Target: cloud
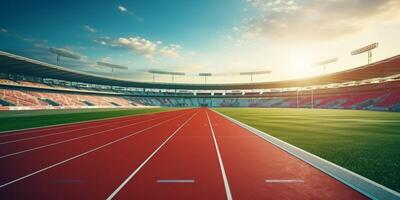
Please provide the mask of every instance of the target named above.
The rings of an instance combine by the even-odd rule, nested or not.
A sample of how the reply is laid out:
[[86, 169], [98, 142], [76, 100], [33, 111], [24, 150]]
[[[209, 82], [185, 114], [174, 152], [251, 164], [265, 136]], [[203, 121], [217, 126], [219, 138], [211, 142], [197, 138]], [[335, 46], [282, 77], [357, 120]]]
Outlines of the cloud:
[[45, 40], [36, 38], [29, 37], [24, 35], [21, 35], [10, 30], [8, 30], [4, 28], [0, 28], [0, 33], [4, 34], [7, 37], [13, 38], [24, 42], [31, 43], [32, 43], [35, 47], [40, 45], [44, 46], [47, 45], [48, 41], [49, 40]]
[[106, 57], [104, 57], [99, 60], [102, 62], [111, 62], [112, 60], [112, 58], [108, 56]]
[[155, 54], [157, 49], [157, 44], [143, 38], [137, 37], [132, 37], [126, 38], [120, 37], [122, 38], [119, 38], [114, 42], [133, 51], [138, 54], [144, 55], [146, 56], [150, 56]]
[[47, 49], [50, 47], [46, 44], [40, 43], [36, 43], [32, 46], [39, 48], [43, 48]]
[[83, 27], [86, 31], [94, 33], [98, 31], [92, 27], [88, 25], [84, 25]]
[[163, 41], [156, 41], [154, 42], [144, 38], [138, 37], [122, 37], [115, 39], [105, 36], [107, 37], [101, 37], [93, 41], [102, 45], [109, 46], [115, 48], [122, 48], [130, 50], [136, 54], [141, 55], [147, 58], [151, 59], [158, 56], [173, 58], [180, 57], [180, 50], [183, 48], [179, 45], [175, 44], [163, 45]]
[[258, 11], [258, 15], [253, 18], [246, 19], [244, 27], [243, 37], [248, 38], [262, 36], [308, 40], [328, 40], [357, 33], [382, 23], [400, 20], [400, 1], [396, 0], [354, 0], [350, 1], [340, 0], [315, 0], [305, 1], [283, 0], [249, 0], [246, 1]]
[[120, 5], [117, 7], [119, 11], [120, 10], [122, 12], [128, 12], [128, 9], [125, 7], [121, 5]]
[[134, 12], [128, 10], [125, 6], [121, 5], [120, 5], [117, 7], [119, 11], [125, 14], [133, 16], [139, 21], [143, 21], [143, 17], [142, 19], [139, 15], [138, 17]]
[[100, 43], [99, 44], [107, 46], [105, 45], [113, 45], [112, 42], [112, 41], [111, 37], [107, 36], [103, 36], [101, 37], [100, 37], [96, 39], [92, 40], [96, 43]]
[[179, 57], [179, 51], [183, 48], [180, 45], [172, 44], [171, 45], [162, 47], [159, 51], [161, 55], [168, 57]]

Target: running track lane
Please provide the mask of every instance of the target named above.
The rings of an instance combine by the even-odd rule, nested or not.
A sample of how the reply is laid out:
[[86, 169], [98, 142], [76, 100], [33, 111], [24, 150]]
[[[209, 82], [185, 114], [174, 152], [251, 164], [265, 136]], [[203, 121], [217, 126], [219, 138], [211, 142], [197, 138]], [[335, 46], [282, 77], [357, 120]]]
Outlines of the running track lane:
[[368, 199], [368, 198], [333, 178], [295, 157], [291, 155], [272, 144], [226, 119], [222, 116], [208, 109], [209, 116], [216, 135], [225, 168], [232, 193], [233, 199], [252, 199], [250, 200], [263, 199], [279, 200], [286, 199], [322, 199], [347, 200]]
[[[0, 197], [6, 199], [105, 199], [122, 184], [131, 173], [147, 160], [142, 169], [126, 183], [114, 198], [125, 197], [132, 199], [130, 195], [122, 196], [126, 192], [131, 195], [129, 186], [135, 185], [138, 178], [143, 177], [144, 183], [150, 183], [150, 189], [155, 177], [150, 175], [152, 169], [162, 170], [162, 173], [152, 172], [161, 175], [168, 175], [172, 178], [176, 175], [180, 175], [186, 179], [187, 174], [193, 174], [194, 185], [198, 184], [205, 180], [220, 179], [206, 183], [215, 186], [212, 190], [206, 191], [201, 187], [195, 187], [193, 195], [194, 199], [198, 194], [197, 190], [202, 191], [202, 196], [212, 196], [211, 192], [217, 193], [216, 199], [226, 199], [224, 188], [221, 175], [221, 170], [215, 169], [216, 155], [211, 155], [210, 147], [204, 146], [216, 146], [205, 139], [209, 137], [210, 126], [201, 127], [202, 117], [195, 116], [194, 120], [188, 123], [189, 128], [183, 126], [189, 116], [187, 115], [163, 125], [125, 139], [81, 157], [75, 159], [0, 189]], [[233, 199], [366, 199], [362, 195], [323, 173], [283, 151], [271, 144], [213, 112], [208, 110], [209, 115], [226, 173]], [[159, 197], [151, 191], [140, 191], [145, 197]], [[165, 188], [157, 191], [170, 195], [173, 188]], [[195, 158], [204, 160], [202, 164], [191, 165]], [[188, 199], [177, 193], [174, 199]], [[301, 182], [282, 182], [282, 180], [301, 180]], [[204, 134], [204, 141], [194, 142], [203, 137], [199, 134]], [[167, 166], [157, 166], [163, 163], [171, 163]], [[183, 169], [179, 164], [192, 167]], [[181, 188], [176, 190], [178, 192], [189, 188]], [[209, 155], [207, 160], [200, 155]], [[182, 127], [174, 136], [172, 133]], [[168, 180], [169, 176], [165, 178], [159, 177], [163, 180]], [[184, 145], [186, 152], [181, 153]], [[175, 187], [177, 183], [166, 187]], [[198, 115], [205, 117], [201, 111]], [[168, 157], [176, 162], [168, 161]], [[209, 174], [203, 174], [205, 170]], [[151, 180], [144, 178], [149, 176]]]
[[[187, 120], [188, 117], [195, 114], [196, 110], [190, 110], [183, 115], [172, 117], [167, 123], [152, 127], [141, 127], [142, 132], [126, 134], [118, 139], [104, 145], [100, 148], [94, 149], [90, 152], [86, 154], [46, 170], [22, 180], [0, 188], [0, 196], [3, 199], [105, 199], [126, 177], [131, 172], [132, 168], [136, 167], [168, 137]], [[72, 149], [63, 149], [70, 151]]]
[[187, 110], [185, 111], [180, 111], [175, 113], [176, 116], [165, 119], [157, 119], [152, 121], [148, 121], [144, 123], [132, 124], [132, 126], [129, 124], [122, 128], [108, 131], [97, 135], [63, 143], [27, 152], [3, 158], [0, 159], [0, 171], [3, 173], [0, 177], [0, 185], [2, 185], [17, 178], [21, 177], [59, 162], [102, 145], [109, 143], [109, 142], [125, 136], [132, 133], [145, 129], [157, 124], [162, 123], [167, 120], [173, 121], [173, 118], [186, 115], [194, 111]]
[[188, 115], [192, 115], [195, 111], [192, 111], [183, 115], [172, 118], [166, 123], [155, 127], [155, 125], [147, 127], [140, 132], [135, 132], [125, 136], [99, 147], [84, 152], [81, 156], [46, 170], [22, 180], [0, 188], [0, 196], [3, 199], [105, 199], [123, 180], [135, 165], [139, 165], [146, 157], [151, 152], [167, 137], [178, 127], [181, 125]]
[[188, 199], [195, 200], [218, 199], [226, 199], [226, 193], [224, 189], [224, 184], [212, 135], [206, 115], [206, 109], [201, 109], [201, 111], [169, 141], [138, 171], [136, 175], [131, 178], [112, 199]]
[[51, 132], [44, 131], [45, 134], [37, 135], [37, 131], [35, 136], [31, 136], [31, 134], [19, 134], [19, 139], [10, 139], [6, 141], [0, 142], [0, 159], [4, 156], [9, 154], [26, 150], [56, 143], [61, 143], [69, 140], [73, 140], [99, 134], [108, 130], [113, 129], [140, 122], [149, 121], [165, 117], [171, 117], [182, 111], [174, 111], [172, 112], [159, 113], [158, 115], [143, 115], [136, 117], [131, 117], [121, 118], [118, 120], [112, 120], [112, 122], [107, 121], [103, 121], [103, 123], [94, 125], [89, 124], [84, 126], [72, 127], [58, 131], [59, 130], [51, 130]]
[[94, 126], [103, 125], [107, 123], [119, 122], [126, 119], [133, 119], [152, 116], [159, 116], [165, 114], [176, 112], [177, 111], [168, 111], [164, 112], [144, 114], [141, 114], [129, 116], [124, 116], [106, 119], [101, 119], [93, 121], [81, 122], [74, 123], [68, 124], [64, 124], [47, 127], [41, 127], [24, 130], [17, 130], [5, 132], [0, 134], [0, 143], [21, 139], [24, 139], [30, 137], [35, 137], [50, 134], [57, 132], [57, 133], [65, 131], [69, 131], [77, 129], [81, 129]]

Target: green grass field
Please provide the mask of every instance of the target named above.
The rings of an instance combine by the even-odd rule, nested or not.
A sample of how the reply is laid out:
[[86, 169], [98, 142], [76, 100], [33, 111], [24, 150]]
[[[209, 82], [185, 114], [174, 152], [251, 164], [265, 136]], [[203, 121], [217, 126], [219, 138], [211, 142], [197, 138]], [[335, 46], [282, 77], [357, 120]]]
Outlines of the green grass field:
[[400, 113], [346, 110], [296, 109], [274, 109], [252, 108], [217, 108], [216, 111], [220, 112], [267, 133], [289, 143], [348, 169], [388, 187], [399, 192], [400, 192]]
[[115, 117], [133, 115], [175, 110], [177, 108], [137, 108], [133, 109], [90, 109], [68, 110], [53, 110], [19, 111], [8, 111], [0, 112], [0, 131], [16, 130], [18, 129], [38, 127], [59, 124], [76, 122], [99, 119]]

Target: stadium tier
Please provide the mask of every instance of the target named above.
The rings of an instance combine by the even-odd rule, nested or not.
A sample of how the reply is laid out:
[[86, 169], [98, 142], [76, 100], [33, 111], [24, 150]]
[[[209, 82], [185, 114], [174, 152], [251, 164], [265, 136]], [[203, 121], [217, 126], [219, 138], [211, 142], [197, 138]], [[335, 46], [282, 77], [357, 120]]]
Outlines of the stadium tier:
[[[238, 94], [233, 94], [217, 95], [210, 93], [195, 94], [191, 93], [186, 93], [183, 95], [175, 95], [169, 92], [131, 93], [127, 92], [114, 95], [97, 94], [93, 91], [80, 89], [79, 92], [73, 92], [65, 93], [68, 88], [64, 88], [59, 86], [51, 91], [40, 91], [50, 86], [45, 84], [26, 81], [20, 81], [4, 79], [0, 79], [2, 86], [13, 85], [14, 89], [6, 88], [0, 89], [0, 103], [2, 107], [19, 106], [24, 106], [40, 108], [49, 107], [78, 108], [76, 107], [117, 107], [144, 106], [177, 107], [198, 107], [202, 106], [217, 107], [264, 107], [311, 108], [338, 109], [359, 109], [389, 111], [400, 111], [400, 81], [394, 81], [357, 86], [337, 88], [306, 90], [302, 91], [272, 92], [262, 94], [253, 92]], [[18, 85], [29, 86], [29, 88], [23, 88]]]
[[279, 108], [310, 108], [333, 109], [346, 109], [392, 111], [400, 111], [400, 82], [385, 83], [360, 87], [355, 87], [335, 89], [329, 89], [299, 92], [299, 96], [297, 98], [297, 92], [292, 92], [272, 93], [262, 97], [253, 97], [250, 95], [244, 95], [240, 98], [234, 97], [218, 98], [210, 96], [208, 98], [190, 97], [126, 97], [133, 102], [144, 105], [160, 106], [165, 107], [196, 107], [200, 106], [221, 107], [256, 107]]
[[233, 84], [215, 84], [211, 85], [197, 84], [144, 83], [106, 77], [76, 71], [18, 56], [0, 51], [0, 105], [1, 109], [25, 108], [30, 109], [112, 107], [154, 106], [169, 107], [199, 107], [203, 106], [216, 107], [269, 107], [343, 109], [358, 109], [388, 111], [400, 111], [400, 86], [399, 73], [400, 55], [364, 66], [349, 70], [307, 79], [273, 82]]
[[74, 94], [70, 94], [49, 92], [40, 92], [24, 90], [0, 89], [0, 106], [3, 109], [8, 109], [5, 107], [28, 107], [32, 109], [43, 109], [52, 107], [57, 108], [74, 108], [97, 107], [130, 107], [140, 105], [138, 104], [134, 104], [128, 100], [122, 97], [113, 96], [95, 95]]

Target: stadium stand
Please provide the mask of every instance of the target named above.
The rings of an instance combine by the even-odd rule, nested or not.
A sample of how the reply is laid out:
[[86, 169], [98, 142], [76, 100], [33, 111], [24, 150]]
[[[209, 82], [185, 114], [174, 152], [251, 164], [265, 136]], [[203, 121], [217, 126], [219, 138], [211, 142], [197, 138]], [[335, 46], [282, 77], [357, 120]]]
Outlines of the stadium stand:
[[43, 92], [20, 90], [4, 89], [0, 89], [0, 104], [4, 106], [71, 106], [75, 107], [80, 106], [101, 106], [105, 107], [122, 106], [131, 106], [138, 105], [172, 107], [193, 107], [202, 106], [225, 107], [275, 107], [308, 108], [345, 109], [361, 109], [391, 111], [399, 111], [400, 105], [400, 90], [395, 87], [399, 86], [399, 82], [392, 82], [378, 84], [379, 88], [374, 84], [361, 87], [357, 86], [348, 88], [315, 90], [313, 92], [313, 101], [309, 90], [300, 92], [297, 100], [295, 92], [271, 93], [262, 96], [254, 97], [250, 95], [242, 95], [241, 97], [231, 96], [203, 96], [196, 96], [192, 95], [183, 97], [179, 97], [163, 95], [155, 96], [131, 96], [127, 95], [117, 96], [92, 95], [82, 94], [71, 94], [51, 92]]
[[298, 100], [296, 92], [269, 93], [267, 95], [255, 97], [244, 95], [241, 98], [229, 96], [222, 98], [218, 96], [209, 96], [208, 98], [194, 97], [126, 97], [133, 102], [145, 105], [154, 105], [166, 107], [195, 107], [200, 106], [223, 107], [272, 107], [307, 108], [336, 109], [358, 109], [388, 111], [400, 111], [400, 81], [389, 82], [342, 88], [314, 90], [311, 97], [311, 91], [304, 91], [299, 93]]
[[6, 79], [0, 79], [0, 84], [14, 85], [18, 85], [18, 82], [16, 82]]
[[69, 108], [153, 106], [172, 107], [197, 107], [201, 106], [220, 107], [277, 107], [300, 108], [345, 109], [358, 109], [388, 111], [400, 111], [400, 67], [400, 55], [374, 63], [349, 70], [307, 79], [273, 82], [233, 84], [194, 84], [144, 83], [100, 76], [71, 70], [3, 52], [0, 52], [0, 106], [2, 110], [25, 107], [31, 109]]
[[0, 106], [7, 106], [24, 107], [28, 107], [32, 109], [43, 109], [53, 107], [65, 108], [69, 108], [102, 107], [126, 107], [139, 106], [142, 104], [133, 104], [128, 100], [122, 97], [107, 96], [101, 95], [70, 94], [62, 93], [46, 92], [42, 92], [23, 90], [4, 89], [0, 89]]
[[46, 84], [34, 82], [24, 81], [18, 81], [18, 84], [23, 86], [36, 87], [40, 87], [47, 88], [51, 86], [46, 85]]

